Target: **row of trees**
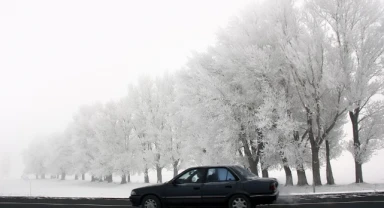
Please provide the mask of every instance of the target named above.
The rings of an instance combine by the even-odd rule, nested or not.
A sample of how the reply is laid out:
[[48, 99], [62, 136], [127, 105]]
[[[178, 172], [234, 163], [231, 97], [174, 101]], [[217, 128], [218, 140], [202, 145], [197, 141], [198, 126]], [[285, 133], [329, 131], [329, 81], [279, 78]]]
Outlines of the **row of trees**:
[[[327, 184], [335, 184], [330, 161], [339, 155], [345, 147], [354, 156], [356, 183], [363, 183], [362, 164], [368, 161], [376, 150], [383, 147], [384, 107], [380, 97], [383, 92], [384, 17], [381, 2], [372, 0], [356, 1], [352, 0], [308, 0], [301, 4], [290, 1], [269, 1], [247, 6], [240, 16], [233, 18], [226, 27], [218, 32], [216, 44], [203, 53], [195, 53], [181, 71], [153, 79], [141, 76], [137, 85], [131, 85], [127, 96], [118, 101], [81, 107], [63, 133], [51, 135], [48, 139], [33, 143], [25, 153], [26, 171], [39, 174], [51, 173], [64, 175], [68, 173], [93, 175], [95, 179], [120, 173], [124, 184], [132, 173], [144, 173], [145, 182], [149, 182], [148, 169], [156, 169], [157, 181], [162, 182], [162, 172], [164, 168], [173, 169], [175, 174], [182, 168], [190, 165], [234, 163], [242, 164], [258, 175], [268, 178], [268, 170], [283, 169], [286, 176], [286, 185], [292, 185], [292, 170], [297, 171], [298, 185], [308, 185], [305, 170], [311, 168], [315, 185], [321, 185], [320, 166], [326, 166]], [[342, 141], [344, 134], [343, 129], [345, 125], [352, 125], [353, 135], [345, 145]]]

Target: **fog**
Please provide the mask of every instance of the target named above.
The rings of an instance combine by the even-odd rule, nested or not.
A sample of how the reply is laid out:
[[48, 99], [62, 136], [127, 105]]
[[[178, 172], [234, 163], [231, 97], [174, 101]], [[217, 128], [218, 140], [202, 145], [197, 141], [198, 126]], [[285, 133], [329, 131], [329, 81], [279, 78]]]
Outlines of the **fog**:
[[[80, 106], [97, 102], [105, 102], [118, 99], [127, 94], [128, 85], [135, 82], [143, 74], [154, 76], [162, 74], [167, 71], [172, 72], [181, 68], [193, 51], [203, 51], [209, 46], [215, 43], [215, 35], [218, 28], [226, 25], [230, 18], [251, 0], [194, 0], [110, 1], [88, 0], [76, 1], [72, 0], [54, 1], [2, 0], [0, 4], [0, 123], [0, 158], [11, 157], [9, 178], [20, 178], [23, 172], [22, 152], [32, 140], [56, 132], [60, 132], [65, 129]], [[337, 160], [332, 160], [336, 182], [345, 183], [352, 183], [354, 179], [354, 163], [351, 154], [345, 151]], [[371, 161], [364, 165], [364, 172], [368, 182], [383, 182], [382, 167], [377, 165], [384, 159], [384, 152], [380, 151], [372, 157]], [[350, 140], [352, 136], [350, 126], [347, 126], [345, 140]], [[283, 178], [285, 173], [281, 170], [278, 174]], [[310, 181], [311, 175], [308, 171], [307, 176]]]
[[0, 126], [0, 152], [11, 157], [11, 176], [19, 179], [23, 169], [21, 153], [33, 138], [63, 130], [66, 126], [79, 106], [99, 101], [103, 102], [126, 95], [128, 84], [133, 82], [141, 74], [155, 75], [180, 68], [184, 63], [192, 50], [201, 51], [214, 42], [215, 30], [226, 23], [231, 15], [244, 5], [246, 1], [201, 0], [181, 1], [174, 0], [156, 1], [106, 1], [88, 0], [50, 1], [6, 0], [0, 2]]

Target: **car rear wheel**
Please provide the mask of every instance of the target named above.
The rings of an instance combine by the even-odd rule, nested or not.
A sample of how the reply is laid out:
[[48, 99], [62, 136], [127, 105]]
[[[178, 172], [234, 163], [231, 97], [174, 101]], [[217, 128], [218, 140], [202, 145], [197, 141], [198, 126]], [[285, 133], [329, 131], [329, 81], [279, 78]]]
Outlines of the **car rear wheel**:
[[252, 206], [250, 201], [247, 196], [241, 195], [236, 195], [232, 197], [231, 197], [229, 201], [229, 208], [251, 208]]
[[161, 204], [159, 200], [156, 196], [150, 195], [148, 196], [147, 196], [143, 199], [141, 204], [141, 208], [161, 208]]

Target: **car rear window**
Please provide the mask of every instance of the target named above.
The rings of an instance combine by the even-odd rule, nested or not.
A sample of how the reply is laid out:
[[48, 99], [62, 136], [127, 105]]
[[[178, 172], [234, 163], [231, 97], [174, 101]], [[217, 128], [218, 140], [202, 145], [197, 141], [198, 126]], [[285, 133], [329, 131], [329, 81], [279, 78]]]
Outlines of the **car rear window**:
[[257, 178], [258, 176], [254, 174], [250, 171], [249, 170], [244, 168], [240, 166], [235, 166], [232, 168], [244, 177], [247, 178], [255, 178], [255, 177]]

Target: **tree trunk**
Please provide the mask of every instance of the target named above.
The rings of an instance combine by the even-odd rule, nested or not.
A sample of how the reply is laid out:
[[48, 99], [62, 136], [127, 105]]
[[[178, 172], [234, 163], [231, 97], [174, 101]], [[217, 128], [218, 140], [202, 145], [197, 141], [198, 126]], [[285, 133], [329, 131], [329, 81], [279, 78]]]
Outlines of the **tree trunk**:
[[82, 180], [85, 180], [85, 174], [83, 172], [82, 176]]
[[37, 180], [38, 178], [39, 180], [39, 178], [38, 174], [35, 174]]
[[363, 179], [362, 168], [362, 164], [361, 164], [357, 162], [355, 162], [355, 171], [356, 179], [356, 183], [363, 183]]
[[179, 160], [177, 160], [173, 162], [173, 176], [176, 177], [174, 176], [178, 175], [178, 166]]
[[282, 151], [280, 151], [280, 155], [282, 159], [284, 171], [285, 171], [286, 178], [286, 182], [285, 185], [288, 186], [293, 186], [293, 181], [292, 172], [289, 166], [288, 165], [288, 161], [286, 157], [284, 156], [284, 152]]
[[108, 183], [112, 183], [113, 181], [113, 175], [111, 174], [106, 176], [106, 180]]
[[353, 113], [350, 110], [349, 114], [352, 125], [353, 131], [354, 150], [355, 170], [355, 182], [357, 183], [361, 183], [365, 182], [363, 180], [362, 165], [359, 161], [359, 159], [356, 153], [356, 151], [360, 151], [360, 147], [361, 145], [359, 139], [359, 132], [358, 121], [360, 108], [356, 108]]
[[41, 174], [41, 179], [45, 179], [45, 174]]
[[239, 139], [242, 143], [244, 147], [244, 153], [247, 159], [249, 166], [251, 172], [258, 176], [258, 166], [257, 168], [258, 163], [258, 159], [257, 157], [255, 161], [253, 158], [253, 156], [251, 150], [252, 146], [251, 148], [246, 138], [246, 133], [244, 132], [245, 128], [244, 125], [241, 125], [241, 131], [239, 134]]
[[144, 181], [145, 183], [149, 183], [149, 177], [148, 172], [148, 168], [145, 168], [144, 175]]
[[157, 183], [162, 183], [162, 167], [160, 167], [157, 163], [156, 167], [157, 177]]
[[128, 172], [127, 177], [127, 182], [130, 183], [131, 182], [131, 178], [129, 177], [131, 177], [130, 172]]
[[97, 180], [95, 176], [93, 174], [91, 177], [91, 182], [95, 182]]
[[329, 141], [327, 140], [325, 141], [326, 147], [326, 172], [327, 184], [329, 185], [333, 185], [335, 184], [333, 174], [331, 165], [330, 160], [330, 150]]
[[262, 177], [264, 178], [268, 178], [269, 177], [269, 173], [267, 168], [266, 168], [262, 170]]
[[322, 185], [321, 181], [320, 172], [319, 150], [319, 147], [315, 139], [313, 132], [313, 128], [312, 117], [311, 112], [307, 112], [307, 116], [308, 134], [311, 146], [312, 158], [312, 167], [313, 181], [316, 186], [320, 186]]
[[266, 167], [264, 162], [263, 161], [264, 158], [262, 157], [261, 156], [260, 160], [262, 172], [262, 176], [263, 178], [267, 178], [269, 177], [268, 168], [269, 167]]
[[[258, 164], [253, 158], [251, 151], [249, 149], [247, 150], [245, 150], [245, 154], [247, 158], [249, 166], [251, 172], [258, 176], [258, 168], [257, 166]], [[245, 147], [245, 149], [249, 148], [247, 147]]]
[[300, 186], [304, 186], [308, 185], [308, 184], [305, 171], [302, 164], [300, 164], [299, 166], [298, 164], [297, 171], [298, 182], [297, 185]]
[[127, 179], [125, 174], [124, 173], [121, 177], [121, 184], [126, 184], [127, 183]]
[[313, 180], [316, 186], [320, 186], [322, 185], [321, 181], [320, 172], [320, 167], [319, 154], [319, 150], [317, 146], [315, 145], [311, 145], [312, 155], [312, 168]]
[[78, 174], [75, 174], [75, 180], [78, 180], [79, 176], [78, 178]]
[[61, 180], [65, 180], [66, 176], [66, 173], [64, 171], [61, 175]]
[[285, 186], [293, 186], [293, 179], [291, 170], [289, 166], [288, 165], [284, 165], [284, 169], [286, 177], [286, 181]]
[[258, 169], [257, 165], [259, 165], [252, 159], [252, 155], [251, 157], [250, 155], [251, 159], [248, 159], [249, 164], [249, 168], [251, 172], [258, 176], [259, 175], [258, 173]]
[[[300, 161], [296, 168], [297, 175], [298, 179], [297, 185], [300, 186], [304, 186], [308, 185], [308, 181], [307, 180], [305, 171], [303, 163], [300, 163]], [[300, 148], [300, 138], [299, 133], [300, 132], [296, 131], [294, 133], [294, 139], [297, 143], [299, 150]]]
[[[256, 159], [254, 160], [255, 162], [254, 161], [256, 168], [256, 173], [254, 173], [258, 176], [259, 176], [258, 171], [258, 163], [261, 162], [261, 158], [262, 156], [261, 154], [264, 148], [264, 143], [259, 141], [262, 141], [262, 134], [259, 130], [258, 133], [258, 139], [259, 143], [258, 141], [257, 150], [255, 147], [254, 149], [254, 145], [251, 140], [251, 145], [252, 149], [251, 147], [253, 153], [256, 154]], [[261, 166], [264, 166], [264, 164], [261, 164]]]

